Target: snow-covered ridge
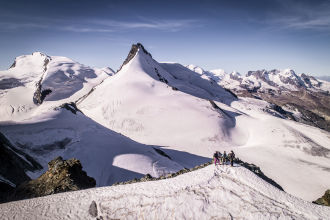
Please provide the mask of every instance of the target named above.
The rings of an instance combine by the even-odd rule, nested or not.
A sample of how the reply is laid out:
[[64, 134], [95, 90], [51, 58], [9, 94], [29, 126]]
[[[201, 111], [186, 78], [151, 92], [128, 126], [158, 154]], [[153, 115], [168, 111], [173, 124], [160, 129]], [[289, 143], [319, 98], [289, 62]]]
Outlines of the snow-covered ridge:
[[256, 176], [245, 168], [239, 167], [222, 167], [214, 168], [214, 164], [204, 168], [169, 179], [125, 185], [98, 188], [58, 194], [44, 197], [8, 203], [0, 205], [0, 218], [38, 219], [71, 218], [95, 219], [96, 217], [106, 219], [134, 219], [138, 218], [149, 219], [208, 219], [212, 218], [223, 219], [231, 218], [238, 219], [327, 219], [330, 214], [329, 207], [320, 206], [304, 201], [279, 190]]

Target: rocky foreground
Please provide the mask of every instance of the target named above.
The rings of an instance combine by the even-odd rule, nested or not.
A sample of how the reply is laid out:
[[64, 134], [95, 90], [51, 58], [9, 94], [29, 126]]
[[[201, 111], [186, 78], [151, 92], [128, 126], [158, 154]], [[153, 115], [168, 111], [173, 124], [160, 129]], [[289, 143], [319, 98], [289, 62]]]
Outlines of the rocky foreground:
[[38, 178], [33, 180], [27, 181], [18, 186], [8, 197], [8, 200], [18, 200], [31, 198], [44, 196], [62, 192], [72, 191], [90, 188], [96, 186], [96, 182], [92, 177], [87, 176], [86, 172], [82, 170], [82, 166], [79, 160], [72, 158], [74, 159], [65, 160], [64, 161], [62, 157], [58, 157], [48, 163], [48, 170]]

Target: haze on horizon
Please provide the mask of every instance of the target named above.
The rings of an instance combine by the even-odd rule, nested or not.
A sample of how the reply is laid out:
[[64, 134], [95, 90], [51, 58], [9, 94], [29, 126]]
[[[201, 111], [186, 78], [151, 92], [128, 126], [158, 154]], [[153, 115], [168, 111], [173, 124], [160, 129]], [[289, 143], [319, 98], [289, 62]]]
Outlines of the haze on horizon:
[[87, 65], [99, 67], [109, 66], [116, 71], [126, 57], [132, 43], [141, 42], [152, 54], [156, 60], [177, 62], [183, 64], [195, 64], [207, 70], [221, 68], [228, 72], [235, 70], [243, 74], [250, 70], [265, 69], [293, 69], [298, 73], [305, 73], [320, 76], [330, 76], [330, 2], [326, 0], [257, 0], [247, 1], [241, 0], [171, 1], [119, 1], [115, 0], [107, 1], [103, 0], [97, 1], [47, 1], [33, 0], [28, 2], [24, 1], [0, 1], [0, 70], [8, 69], [16, 56], [30, 54], [35, 51], [40, 51], [49, 55], [65, 56]]

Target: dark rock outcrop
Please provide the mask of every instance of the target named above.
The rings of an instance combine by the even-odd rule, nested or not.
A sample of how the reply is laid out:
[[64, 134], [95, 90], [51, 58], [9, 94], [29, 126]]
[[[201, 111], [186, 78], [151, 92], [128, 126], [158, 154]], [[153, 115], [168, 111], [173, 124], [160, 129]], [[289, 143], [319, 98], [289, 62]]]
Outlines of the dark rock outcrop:
[[151, 55], [144, 47], [141, 43], [136, 43], [138, 44], [133, 44], [129, 52], [127, 57], [121, 66], [117, 71], [118, 73], [122, 68], [122, 67], [128, 63], [131, 59], [133, 59], [139, 49], [141, 49], [143, 52], [151, 57], [152, 57]]
[[31, 157], [27, 154], [14, 147], [8, 139], [0, 132], [0, 175], [12, 183], [16, 185], [31, 179], [26, 175], [25, 171], [33, 171], [37, 170], [42, 169], [42, 166]]
[[0, 132], [0, 176], [3, 178], [0, 178], [0, 203], [7, 201], [8, 196], [12, 194], [16, 186], [26, 181], [31, 179], [26, 175], [26, 171], [34, 171], [42, 168], [42, 166], [38, 163], [30, 156], [22, 151], [14, 147], [8, 139]]
[[257, 166], [253, 164], [248, 163], [243, 161], [238, 158], [235, 158], [234, 162], [237, 164], [242, 166], [251, 171], [259, 177], [261, 178], [275, 187], [283, 191], [285, 190], [280, 186], [280, 185], [270, 178], [265, 175], [261, 170], [260, 167]]
[[194, 168], [189, 169], [185, 168], [176, 172], [177, 173], [170, 173], [163, 176], [161, 176], [157, 178], [153, 177], [149, 174], [147, 174], [143, 177], [140, 179], [135, 178], [135, 179], [124, 182], [119, 182], [112, 184], [115, 185], [123, 185], [135, 183], [140, 182], [153, 181], [165, 179], [173, 178], [179, 175], [193, 171], [203, 168], [212, 164], [212, 161], [210, 161], [203, 164], [195, 166]]
[[330, 189], [326, 191], [324, 195], [320, 198], [313, 202], [314, 203], [319, 205], [330, 206]]
[[[43, 75], [36, 85], [36, 90], [33, 97], [33, 102], [37, 105], [43, 104], [42, 103], [46, 96], [52, 92], [52, 90], [48, 89], [42, 89], [42, 85]], [[43, 67], [44, 67], [43, 72], [45, 73], [47, 70], [47, 66], [51, 59], [50, 57], [46, 56]], [[43, 56], [45, 56], [44, 54]]]
[[169, 158], [168, 159], [172, 160], [172, 158], [163, 151], [157, 148], [153, 147], [153, 148], [156, 152], [162, 156]]
[[15, 188], [9, 184], [5, 182], [1, 181], [0, 182], [0, 203], [6, 202], [8, 197], [13, 193]]
[[16, 188], [14, 193], [10, 199], [15, 200], [37, 197], [44, 196], [57, 193], [77, 190], [95, 187], [96, 182], [92, 177], [87, 176], [86, 172], [82, 170], [82, 166], [79, 160], [75, 159], [63, 160], [62, 157], [58, 157], [48, 163], [48, 170], [38, 178], [24, 183], [20, 185]]
[[11, 66], [8, 68], [11, 69], [16, 67], [16, 58], [15, 60]]
[[97, 217], [98, 215], [97, 205], [95, 201], [92, 201], [91, 206], [90, 204], [89, 210], [88, 210], [90, 215], [93, 217]]
[[[318, 92], [310, 91], [305, 89], [301, 89], [297, 91], [287, 91], [281, 90], [277, 91], [271, 90], [260, 91], [259, 88], [252, 90], [247, 88], [243, 88], [247, 90], [237, 91], [236, 90], [236, 94], [241, 97], [248, 97], [260, 99], [264, 100], [270, 103], [275, 107], [275, 111], [283, 115], [283, 118], [286, 118], [323, 129], [330, 132], [330, 108], [329, 104], [330, 100], [330, 95], [324, 92]], [[298, 111], [301, 115], [300, 117], [296, 117], [291, 113]], [[293, 110], [291, 111], [282, 111], [283, 107], [288, 108]]]
[[76, 104], [77, 103], [72, 102], [70, 103], [65, 103], [60, 106], [60, 108], [63, 108], [70, 111], [74, 114], [78, 114], [76, 113], [79, 112], [83, 114], [83, 112], [79, 109], [78, 108]]

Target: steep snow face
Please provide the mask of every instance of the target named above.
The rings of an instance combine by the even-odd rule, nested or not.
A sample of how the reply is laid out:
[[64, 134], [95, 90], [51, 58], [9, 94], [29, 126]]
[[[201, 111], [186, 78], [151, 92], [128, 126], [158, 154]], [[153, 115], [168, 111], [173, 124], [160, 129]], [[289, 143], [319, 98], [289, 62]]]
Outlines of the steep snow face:
[[[328, 219], [330, 212], [329, 208], [304, 201], [279, 190], [261, 179], [243, 167], [222, 167], [216, 168], [212, 165], [205, 168], [169, 179], [125, 185], [97, 188], [59, 194], [38, 198], [8, 203], [0, 205], [0, 219], [53, 219], [68, 218], [95, 219], [96, 217], [106, 219], [207, 219], [324, 219]], [[97, 206], [90, 208], [93, 200]]]
[[[2, 107], [0, 110], [0, 121], [13, 120], [17, 121], [32, 117], [45, 109], [52, 108], [66, 102], [72, 102], [89, 92], [92, 88], [100, 83], [106, 78], [114, 72], [110, 69], [95, 69], [87, 67], [64, 57], [48, 56], [39, 52], [36, 52], [31, 55], [20, 56], [16, 58], [14, 63], [11, 68], [5, 71], [0, 71], [0, 104]], [[42, 107], [37, 107], [42, 103]]]
[[205, 75], [196, 74], [196, 73], [177, 63], [162, 63], [158, 64], [171, 75], [174, 79], [168, 83], [183, 92], [203, 99], [219, 101], [225, 103], [229, 103], [236, 99], [229, 93], [216, 83], [215, 83], [213, 79], [209, 78]]
[[200, 155], [206, 155], [217, 147], [221, 141], [224, 146], [230, 144], [234, 125], [233, 117], [224, 111], [219, 110], [208, 101], [212, 97], [219, 101], [228, 102], [236, 98], [217, 85], [213, 87], [209, 81], [202, 79], [196, 74], [186, 68], [178, 64], [159, 64], [140, 48], [135, 56], [114, 76], [106, 80], [91, 94], [79, 104], [79, 108], [88, 116], [104, 126], [115, 131], [123, 134], [137, 141], [148, 144], [155, 144], [190, 152]]
[[138, 178], [148, 173], [155, 177], [157, 177], [183, 169], [184, 167], [175, 161], [176, 156], [171, 157], [172, 153], [178, 157], [186, 157], [195, 160], [194, 163], [202, 162], [206, 159], [184, 153], [167, 152], [172, 159], [161, 155], [154, 149], [161, 149], [157, 146], [150, 146], [138, 143], [122, 135], [112, 131], [104, 127], [80, 113], [75, 114], [65, 109], [51, 110], [30, 121], [18, 124], [1, 124], [0, 129], [13, 144], [18, 148], [34, 158], [43, 166], [43, 169], [33, 173], [28, 171], [28, 175], [34, 179], [47, 170], [47, 163], [51, 160], [58, 156], [62, 156], [64, 159], [77, 158], [81, 161], [83, 168], [89, 176], [94, 177], [98, 186], [103, 186], [110, 185], [118, 181], [126, 181], [134, 178]]

